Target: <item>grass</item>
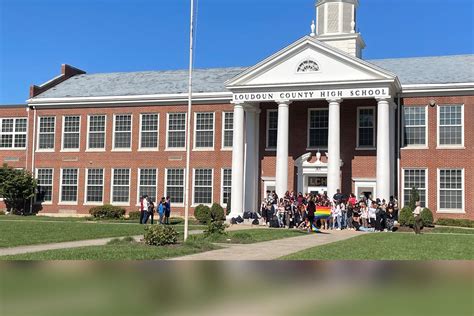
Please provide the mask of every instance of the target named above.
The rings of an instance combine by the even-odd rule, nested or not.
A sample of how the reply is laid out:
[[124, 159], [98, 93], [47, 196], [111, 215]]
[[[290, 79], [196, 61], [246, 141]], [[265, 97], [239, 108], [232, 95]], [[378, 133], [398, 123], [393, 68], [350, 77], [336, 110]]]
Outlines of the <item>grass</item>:
[[370, 234], [366, 234], [350, 239], [308, 249], [282, 258], [286, 260], [474, 260], [474, 236], [468, 235], [451, 235], [429, 234], [416, 235], [407, 233], [374, 233]]
[[[0, 248], [50, 243], [94, 239], [112, 237], [122, 237], [127, 236], [140, 235], [144, 233], [144, 226], [139, 224], [123, 224], [120, 222], [111, 223], [107, 222], [71, 221], [43, 221], [39, 220], [25, 221], [10, 221], [0, 220]], [[190, 226], [190, 230], [202, 229], [202, 226]], [[183, 226], [174, 226], [177, 231], [183, 231]]]
[[432, 233], [436, 233], [455, 234], [474, 234], [474, 229], [461, 228], [447, 227], [436, 227], [429, 232]]
[[219, 238], [213, 238], [212, 241], [219, 243], [244, 244], [248, 244], [280, 239], [300, 236], [308, 234], [306, 232], [302, 232], [297, 230], [277, 229], [252, 229], [248, 230], [227, 232], [229, 233], [226, 235], [219, 236]]
[[200, 241], [195, 241], [162, 247], [150, 246], [127, 239], [119, 240], [112, 240], [108, 245], [54, 250], [0, 257], [0, 260], [91, 260], [104, 261], [127, 260], [157, 260], [183, 256], [211, 250], [218, 249], [218, 247], [208, 242]]

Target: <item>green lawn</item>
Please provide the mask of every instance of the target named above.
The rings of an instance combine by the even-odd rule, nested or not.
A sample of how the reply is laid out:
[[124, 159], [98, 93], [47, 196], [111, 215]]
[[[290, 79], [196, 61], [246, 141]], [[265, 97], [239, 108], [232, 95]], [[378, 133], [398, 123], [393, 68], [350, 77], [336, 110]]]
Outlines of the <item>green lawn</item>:
[[219, 243], [244, 244], [248, 244], [280, 239], [300, 236], [308, 234], [298, 230], [276, 229], [250, 229], [247, 230], [228, 232], [227, 236], [225, 235], [218, 238], [213, 238], [212, 241]]
[[406, 233], [372, 233], [359, 236], [346, 240], [305, 250], [282, 258], [286, 260], [474, 260], [474, 236], [470, 235], [455, 235], [427, 234], [417, 235]]
[[132, 260], [157, 260], [183, 256], [206, 251], [218, 249], [218, 247], [208, 242], [194, 242], [182, 243], [175, 245], [159, 247], [146, 245], [138, 242], [114, 241], [108, 245], [54, 250], [18, 255], [0, 257], [0, 260], [95, 260], [99, 261]]
[[440, 233], [459, 234], [474, 234], [474, 229], [461, 228], [447, 227], [437, 227], [430, 231], [430, 233]]
[[[93, 222], [84, 221], [80, 222], [55, 222], [33, 221], [0, 221], [0, 248], [49, 243], [60, 242], [94, 239], [112, 237], [123, 237], [127, 236], [140, 235], [144, 233], [144, 226], [139, 224], [132, 224]], [[203, 226], [190, 226], [190, 230], [194, 230], [203, 229]], [[182, 232], [184, 228], [182, 225], [175, 225], [175, 229]]]

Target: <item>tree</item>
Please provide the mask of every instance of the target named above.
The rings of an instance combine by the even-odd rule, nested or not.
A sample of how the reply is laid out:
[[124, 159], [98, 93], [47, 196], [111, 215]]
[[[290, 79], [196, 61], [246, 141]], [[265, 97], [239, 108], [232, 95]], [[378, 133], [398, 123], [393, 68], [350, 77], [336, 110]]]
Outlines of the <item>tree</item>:
[[228, 199], [226, 209], [226, 215], [229, 215], [231, 212], [231, 195], [229, 192]]
[[28, 213], [30, 203], [29, 202], [35, 195], [37, 184], [30, 172], [23, 170], [10, 168], [5, 163], [0, 170], [0, 196], [2, 196], [6, 205], [8, 211], [17, 214], [24, 214]]
[[416, 202], [420, 201], [420, 198], [419, 193], [416, 187], [413, 187], [410, 193], [410, 199], [409, 206], [412, 211], [414, 211], [416, 207]]

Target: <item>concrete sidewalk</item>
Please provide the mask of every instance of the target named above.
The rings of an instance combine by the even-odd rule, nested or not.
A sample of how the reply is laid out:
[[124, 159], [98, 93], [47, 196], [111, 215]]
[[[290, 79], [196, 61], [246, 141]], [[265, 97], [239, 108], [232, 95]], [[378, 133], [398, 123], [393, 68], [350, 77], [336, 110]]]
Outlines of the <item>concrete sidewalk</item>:
[[364, 234], [360, 232], [344, 230], [342, 231], [329, 231], [317, 234], [310, 234], [303, 236], [270, 241], [252, 244], [229, 244], [221, 245], [226, 248], [172, 259], [169, 260], [228, 260], [232, 261], [245, 260], [273, 260], [310, 248], [335, 242], [352, 238]]
[[[29, 245], [16, 247], [6, 248], [0, 248], [0, 256], [15, 255], [45, 251], [49, 250], [66, 249], [83, 247], [94, 246], [102, 246], [107, 244], [112, 240], [125, 238], [128, 236], [119, 236], [121, 237], [116, 237], [97, 239], [66, 242], [54, 243], [49, 244]], [[201, 230], [192, 230], [188, 232], [191, 235], [200, 234], [204, 232]], [[143, 239], [143, 235], [139, 235], [137, 236], [131, 236], [138, 242]]]

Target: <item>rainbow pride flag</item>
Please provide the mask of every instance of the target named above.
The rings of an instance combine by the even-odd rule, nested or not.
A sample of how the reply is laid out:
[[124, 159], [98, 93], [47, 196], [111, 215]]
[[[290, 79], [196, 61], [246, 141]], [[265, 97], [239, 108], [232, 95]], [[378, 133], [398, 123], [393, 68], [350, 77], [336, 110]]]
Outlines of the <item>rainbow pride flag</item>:
[[331, 213], [331, 207], [329, 207], [317, 206], [317, 208], [315, 214], [315, 218], [318, 219], [326, 219], [330, 217]]

